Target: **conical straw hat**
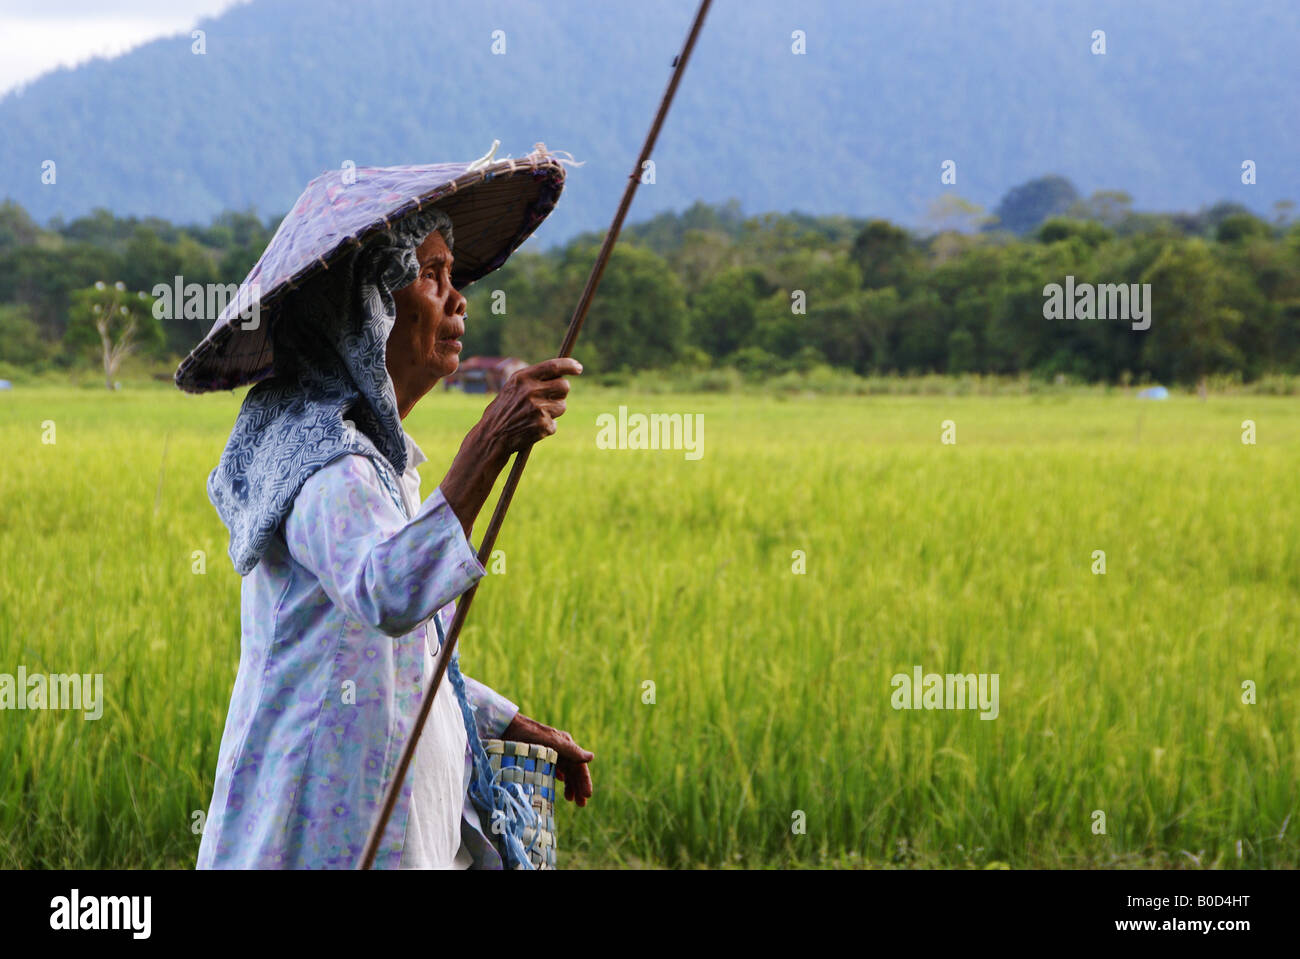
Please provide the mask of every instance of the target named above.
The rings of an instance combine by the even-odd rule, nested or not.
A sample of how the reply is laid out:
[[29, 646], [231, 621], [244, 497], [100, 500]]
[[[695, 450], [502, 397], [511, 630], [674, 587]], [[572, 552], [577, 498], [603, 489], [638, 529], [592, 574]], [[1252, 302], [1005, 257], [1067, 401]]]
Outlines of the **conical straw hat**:
[[478, 161], [415, 166], [367, 167], [326, 172], [310, 182], [239, 289], [238, 297], [228, 302], [208, 334], [179, 365], [174, 378], [178, 388], [191, 393], [234, 389], [266, 378], [274, 371], [270, 332], [279, 299], [330, 266], [332, 260], [400, 222], [406, 214], [436, 206], [450, 216], [453, 226], [454, 252], [453, 284], [461, 289], [501, 266], [552, 211], [564, 186], [565, 172], [560, 159], [539, 143], [533, 152], [519, 159], [494, 160], [496, 142], [490, 154]]

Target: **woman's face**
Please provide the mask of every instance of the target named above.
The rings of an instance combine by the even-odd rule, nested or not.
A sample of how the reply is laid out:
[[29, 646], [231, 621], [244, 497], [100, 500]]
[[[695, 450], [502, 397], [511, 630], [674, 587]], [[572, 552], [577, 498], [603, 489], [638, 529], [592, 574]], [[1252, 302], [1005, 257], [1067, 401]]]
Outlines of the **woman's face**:
[[462, 346], [460, 338], [464, 335], [466, 300], [451, 284], [452, 255], [439, 231], [434, 230], [416, 250], [420, 273], [412, 283], [395, 292], [396, 318], [387, 343], [386, 364], [397, 391], [407, 393], [411, 405], [440, 379], [456, 371]]

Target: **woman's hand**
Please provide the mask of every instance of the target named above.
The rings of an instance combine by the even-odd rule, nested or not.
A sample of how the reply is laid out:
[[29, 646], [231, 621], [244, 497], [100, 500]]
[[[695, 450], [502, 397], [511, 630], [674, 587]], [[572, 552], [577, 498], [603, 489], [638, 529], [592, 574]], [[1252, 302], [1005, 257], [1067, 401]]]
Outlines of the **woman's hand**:
[[543, 724], [519, 713], [503, 733], [501, 739], [540, 744], [555, 749], [558, 755], [556, 777], [565, 783], [565, 798], [583, 807], [593, 793], [592, 782], [588, 765], [594, 758], [594, 753], [580, 747], [568, 733]]
[[499, 474], [512, 454], [556, 432], [555, 419], [564, 414], [570, 383], [564, 376], [582, 374], [582, 364], [571, 358], [554, 358], [516, 372], [509, 378], [464, 440], [440, 488], [468, 535]]
[[498, 458], [503, 466], [511, 454], [556, 432], [555, 419], [564, 413], [570, 385], [564, 374], [580, 375], [583, 368], [579, 362], [571, 358], [555, 358], [519, 371], [508, 379], [469, 436], [482, 445], [489, 458]]

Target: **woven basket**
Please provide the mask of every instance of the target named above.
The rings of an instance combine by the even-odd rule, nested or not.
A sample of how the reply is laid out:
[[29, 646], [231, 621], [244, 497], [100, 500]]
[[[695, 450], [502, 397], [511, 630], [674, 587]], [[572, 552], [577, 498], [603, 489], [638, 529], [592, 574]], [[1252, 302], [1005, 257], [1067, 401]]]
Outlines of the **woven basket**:
[[532, 827], [524, 831], [523, 843], [534, 866], [538, 869], [557, 869], [554, 809], [556, 786], [555, 770], [558, 754], [554, 749], [537, 744], [490, 739], [482, 741], [494, 775], [498, 773], [501, 783], [516, 783], [523, 791], [538, 814], [541, 824], [540, 835], [534, 843], [536, 832]]

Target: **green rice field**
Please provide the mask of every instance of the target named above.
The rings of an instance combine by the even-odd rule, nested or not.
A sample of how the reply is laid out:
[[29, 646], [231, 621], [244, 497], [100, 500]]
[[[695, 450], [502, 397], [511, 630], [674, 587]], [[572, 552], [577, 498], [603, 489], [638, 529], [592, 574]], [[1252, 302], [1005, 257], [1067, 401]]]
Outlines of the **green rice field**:
[[[1300, 863], [1300, 512], [1300, 406], [1294, 398], [1178, 395], [1160, 404], [1095, 390], [998, 397], [780, 397], [740, 394], [628, 394], [577, 380], [558, 434], [537, 447], [499, 542], [506, 570], [484, 580], [462, 641], [464, 669], [595, 751], [593, 800], [556, 809], [561, 867], [1101, 867], [1276, 868]], [[226, 556], [227, 534], [204, 492], [243, 394], [184, 396], [167, 384], [138, 383], [120, 391], [41, 385], [0, 394], [0, 673], [103, 673], [103, 717], [90, 722], [74, 711], [0, 711], [0, 868], [193, 868], [198, 846], [194, 815], [207, 807], [239, 646], [239, 579]], [[633, 412], [703, 414], [703, 452], [598, 449], [596, 418], [623, 405]], [[405, 425], [431, 459], [421, 470], [427, 497], [487, 399], [437, 391], [422, 400]], [[895, 709], [893, 676], [924, 673], [998, 675], [997, 718], [969, 709]], [[1243, 420], [1255, 422], [1256, 444], [1242, 444]], [[957, 442], [940, 442], [949, 419]]]

